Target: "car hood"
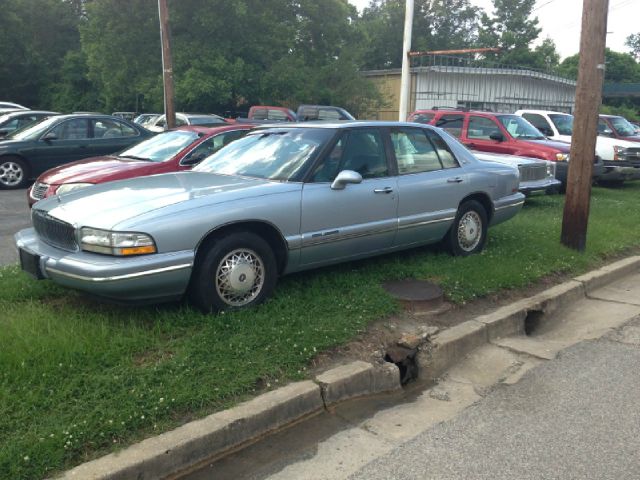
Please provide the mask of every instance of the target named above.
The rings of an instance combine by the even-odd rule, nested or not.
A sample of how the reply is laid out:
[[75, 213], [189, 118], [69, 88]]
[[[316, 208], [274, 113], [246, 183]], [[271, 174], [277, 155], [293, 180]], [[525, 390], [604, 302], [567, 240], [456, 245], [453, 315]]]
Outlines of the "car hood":
[[545, 139], [546, 140], [519, 140], [539, 146], [543, 146], [556, 149], [569, 154], [570, 148], [570, 144], [561, 141], [557, 141]]
[[527, 157], [503, 154], [490, 153], [486, 152], [472, 151], [475, 157], [483, 161], [488, 161], [515, 166], [540, 163], [545, 162], [544, 160], [541, 160]]
[[640, 142], [640, 135], [633, 135], [635, 136], [624, 137], [620, 140], [623, 140], [633, 142]]
[[104, 156], [102, 157], [94, 157], [62, 165], [49, 170], [40, 176], [38, 181], [43, 183], [56, 185], [64, 183], [97, 183], [141, 175], [150, 170], [153, 170], [155, 163], [151, 162], [117, 157], [113, 156]]
[[65, 194], [53, 196], [38, 202], [34, 209], [47, 211], [51, 215], [76, 227], [85, 226], [110, 229], [121, 223], [139, 216], [171, 206], [176, 206], [176, 210], [199, 207], [238, 200], [249, 197], [257, 197], [301, 188], [296, 184], [233, 176], [229, 176], [200, 172], [182, 172], [142, 177], [97, 185]]

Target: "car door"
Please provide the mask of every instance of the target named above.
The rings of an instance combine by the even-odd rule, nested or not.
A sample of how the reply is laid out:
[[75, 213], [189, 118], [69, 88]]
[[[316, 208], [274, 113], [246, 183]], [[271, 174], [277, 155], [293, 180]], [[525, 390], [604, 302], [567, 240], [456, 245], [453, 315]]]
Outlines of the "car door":
[[[463, 137], [463, 142], [468, 148], [479, 151], [509, 154], [515, 154], [514, 144], [512, 146], [512, 139], [505, 133], [496, 120], [488, 117], [469, 115], [466, 127]], [[490, 138], [494, 134], [502, 135], [503, 141]]]
[[390, 134], [394, 154], [398, 168], [398, 231], [394, 242], [394, 246], [401, 247], [423, 244], [439, 240], [443, 237], [454, 220], [458, 205], [468, 190], [468, 176], [463, 170], [446, 143], [439, 134], [431, 130], [407, 127], [392, 128]]
[[[327, 155], [316, 165], [303, 187], [301, 217], [301, 231], [302, 245], [300, 263], [304, 266], [324, 264], [370, 255], [390, 249], [397, 229], [397, 177], [390, 169], [382, 132], [379, 128], [359, 128], [344, 132]], [[346, 170], [357, 171], [362, 177], [361, 183], [350, 183], [339, 189], [332, 189], [332, 183], [338, 173]]]
[[87, 118], [72, 118], [61, 121], [48, 130], [30, 149], [28, 155], [33, 175], [37, 175], [51, 168], [90, 156], [89, 145], [89, 122]]

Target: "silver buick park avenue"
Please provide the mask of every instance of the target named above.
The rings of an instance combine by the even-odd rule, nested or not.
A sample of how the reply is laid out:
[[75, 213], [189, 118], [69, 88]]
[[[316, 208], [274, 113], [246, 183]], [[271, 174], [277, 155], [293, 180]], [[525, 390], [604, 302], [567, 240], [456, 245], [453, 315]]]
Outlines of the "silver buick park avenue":
[[157, 175], [101, 184], [42, 200], [32, 208], [32, 227], [15, 235], [22, 269], [36, 277], [118, 301], [163, 301], [188, 296], [194, 305], [206, 312], [250, 306], [264, 301], [272, 293], [279, 275], [442, 241], [455, 256], [478, 253], [485, 244], [488, 226], [508, 220], [520, 210], [525, 197], [518, 191], [518, 170], [512, 166], [478, 160], [454, 138], [438, 128], [418, 124], [390, 122], [298, 123], [257, 129], [209, 157], [191, 171]]

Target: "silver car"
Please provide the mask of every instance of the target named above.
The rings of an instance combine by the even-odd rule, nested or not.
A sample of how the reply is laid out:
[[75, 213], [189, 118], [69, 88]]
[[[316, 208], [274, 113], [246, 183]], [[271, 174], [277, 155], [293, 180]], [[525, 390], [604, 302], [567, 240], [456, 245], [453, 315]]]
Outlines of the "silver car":
[[272, 293], [279, 275], [390, 252], [444, 240], [453, 255], [468, 255], [482, 250], [489, 226], [508, 220], [519, 211], [525, 198], [518, 190], [518, 170], [512, 166], [478, 160], [452, 136], [431, 126], [392, 122], [344, 122], [331, 124], [298, 124], [258, 129], [209, 157], [191, 171], [151, 176], [102, 184], [42, 200], [32, 208], [33, 227], [16, 234], [22, 268], [38, 278], [47, 278], [63, 285], [121, 301], [156, 301], [180, 298], [186, 293], [195, 305], [206, 312], [249, 306], [262, 302]]

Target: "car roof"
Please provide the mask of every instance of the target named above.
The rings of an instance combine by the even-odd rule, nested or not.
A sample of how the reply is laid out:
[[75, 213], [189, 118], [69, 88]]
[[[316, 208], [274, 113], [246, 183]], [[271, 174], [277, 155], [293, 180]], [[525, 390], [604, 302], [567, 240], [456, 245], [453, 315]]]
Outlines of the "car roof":
[[32, 114], [42, 114], [59, 115], [59, 112], [48, 111], [38, 110], [14, 110], [16, 111], [7, 112], [2, 114], [2, 116], [7, 116], [11, 117], [24, 116]]
[[556, 111], [548, 110], [525, 109], [524, 109], [520, 109], [515, 113], [522, 112], [526, 113], [543, 114], [554, 114], [571, 115], [573, 115], [569, 113]]
[[410, 113], [413, 114], [429, 113], [440, 114], [438, 113], [447, 114], [465, 114], [484, 115], [488, 116], [509, 115], [515, 115], [512, 113], [508, 113], [496, 112], [477, 110], [457, 109], [441, 108], [432, 108], [430, 109], [419, 109]]
[[230, 130], [250, 130], [255, 126], [251, 124], [224, 124], [219, 126], [214, 127], [210, 127], [194, 125], [186, 125], [180, 126], [168, 131], [182, 130], [183, 131], [191, 131], [207, 135]]
[[283, 129], [298, 128], [312, 128], [335, 129], [346, 129], [356, 127], [393, 127], [406, 126], [428, 128], [432, 128], [431, 126], [419, 123], [409, 122], [361, 120], [346, 120], [344, 121], [318, 121], [296, 122], [276, 122], [269, 124], [261, 124], [256, 128], [260, 130], [275, 128]]

